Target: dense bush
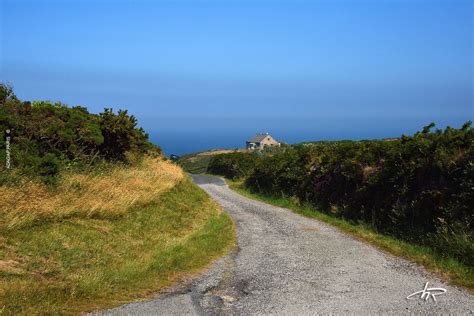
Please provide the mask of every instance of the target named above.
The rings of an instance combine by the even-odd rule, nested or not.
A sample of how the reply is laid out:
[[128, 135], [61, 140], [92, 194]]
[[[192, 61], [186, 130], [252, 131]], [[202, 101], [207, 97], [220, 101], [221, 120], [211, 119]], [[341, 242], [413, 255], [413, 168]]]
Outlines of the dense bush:
[[224, 176], [230, 179], [234, 179], [246, 177], [252, 173], [256, 165], [260, 159], [256, 153], [244, 152], [237, 152], [233, 153], [228, 153], [216, 155], [212, 157], [209, 163], [208, 168], [208, 172]]
[[[381, 232], [437, 249], [440, 254], [452, 256], [474, 267], [474, 130], [469, 122], [459, 129], [433, 130], [433, 123], [411, 137], [403, 136], [397, 140], [325, 142], [293, 146], [259, 159], [255, 162], [245, 161], [246, 165], [254, 166], [246, 179], [246, 186], [258, 193], [287, 197], [317, 206], [321, 210], [352, 221], [366, 223]], [[225, 157], [226, 161], [237, 161], [230, 156]], [[233, 163], [231, 171], [241, 167]], [[219, 174], [227, 175], [225, 170], [219, 170]], [[229, 164], [221, 164], [222, 169]], [[234, 172], [228, 172], [234, 177]]]
[[[74, 165], [89, 165], [99, 160], [115, 160], [126, 161], [127, 153], [143, 153], [149, 150], [160, 150], [148, 142], [148, 135], [140, 128], [136, 127], [137, 121], [134, 116], [128, 115], [127, 111], [119, 111], [117, 115], [110, 109], [106, 109], [98, 115], [89, 113], [86, 108], [81, 106], [69, 107], [63, 104], [40, 101], [28, 102], [22, 102], [15, 95], [10, 87], [0, 83], [0, 127], [2, 134], [6, 133], [7, 129], [11, 130], [10, 150], [11, 156], [11, 169], [26, 174], [41, 176], [46, 182], [53, 183], [55, 177], [63, 167]], [[5, 181], [5, 154], [1, 154], [0, 159], [2, 174], [1, 181]], [[1, 137], [0, 142], [0, 147], [5, 148], [5, 137]]]
[[107, 157], [121, 160], [125, 160], [125, 153], [130, 151], [134, 152], [135, 151], [144, 152], [151, 148], [151, 145], [148, 141], [148, 136], [142, 128], [136, 128], [137, 122], [136, 117], [128, 115], [127, 110], [119, 110], [117, 115], [113, 113], [112, 109], [108, 109], [106, 108], [103, 113], [99, 113], [100, 123], [100, 127], [104, 140], [98, 149]]

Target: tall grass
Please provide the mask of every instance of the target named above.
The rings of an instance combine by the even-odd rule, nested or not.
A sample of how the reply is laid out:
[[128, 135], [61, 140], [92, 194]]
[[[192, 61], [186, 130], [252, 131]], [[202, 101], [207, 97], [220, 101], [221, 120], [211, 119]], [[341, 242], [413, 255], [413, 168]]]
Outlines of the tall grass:
[[43, 220], [52, 220], [74, 216], [79, 217], [112, 218], [124, 215], [129, 208], [137, 203], [146, 203], [150, 201], [171, 188], [183, 179], [183, 172], [179, 167], [160, 158], [145, 157], [137, 166], [133, 167], [119, 164], [109, 170], [101, 172], [75, 173], [71, 171], [62, 175], [56, 187], [47, 186], [38, 181], [25, 181], [12, 186], [0, 186], [0, 230], [9, 230], [27, 226]]

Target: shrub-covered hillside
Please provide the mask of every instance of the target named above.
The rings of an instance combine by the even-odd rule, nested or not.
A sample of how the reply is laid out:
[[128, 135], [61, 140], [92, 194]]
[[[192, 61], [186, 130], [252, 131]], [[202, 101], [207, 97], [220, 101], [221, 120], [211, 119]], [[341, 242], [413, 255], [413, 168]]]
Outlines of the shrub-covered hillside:
[[[61, 103], [53, 103], [42, 101], [35, 101], [31, 102], [19, 100], [9, 86], [0, 83], [0, 130], [5, 135], [10, 130], [10, 161], [13, 174], [40, 176], [46, 181], [52, 182], [61, 169], [74, 166], [82, 167], [91, 165], [99, 160], [125, 161], [127, 153], [142, 153], [152, 150], [159, 153], [159, 148], [152, 145], [148, 140], [148, 136], [143, 129], [137, 127], [137, 120], [133, 115], [129, 115], [126, 110], [120, 110], [116, 114], [110, 108], [97, 115], [88, 112], [86, 108], [81, 106], [69, 107]], [[6, 154], [1, 154], [0, 159], [0, 171], [4, 171], [6, 167]], [[2, 137], [0, 141], [0, 147], [5, 148], [6, 137]], [[2, 182], [8, 173], [2, 172]]]

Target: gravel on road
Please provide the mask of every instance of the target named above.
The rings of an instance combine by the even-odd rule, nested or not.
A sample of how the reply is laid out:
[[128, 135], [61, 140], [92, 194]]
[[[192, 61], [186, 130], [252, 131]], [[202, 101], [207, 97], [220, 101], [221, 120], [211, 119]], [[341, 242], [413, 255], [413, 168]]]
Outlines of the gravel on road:
[[[192, 179], [230, 214], [237, 226], [237, 248], [216, 262], [199, 277], [185, 284], [181, 284], [149, 301], [129, 304], [103, 312], [103, 314], [205, 315], [248, 314], [279, 314], [292, 315], [325, 314], [463, 314], [474, 314], [474, 297], [465, 290], [452, 286], [413, 263], [386, 253], [370, 245], [355, 239], [324, 223], [298, 215], [288, 210], [246, 198], [231, 190], [221, 178], [194, 174]], [[429, 288], [446, 288], [446, 293], [434, 296], [437, 301], [421, 299], [421, 293], [408, 300], [406, 296], [424, 289], [427, 281]]]

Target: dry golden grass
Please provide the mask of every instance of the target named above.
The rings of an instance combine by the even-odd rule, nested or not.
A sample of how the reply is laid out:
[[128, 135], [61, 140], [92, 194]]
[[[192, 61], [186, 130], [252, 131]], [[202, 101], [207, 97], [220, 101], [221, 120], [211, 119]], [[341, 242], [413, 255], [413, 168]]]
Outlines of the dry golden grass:
[[0, 273], [2, 272], [12, 274], [23, 274], [25, 271], [20, 267], [20, 263], [14, 260], [0, 260]]
[[105, 174], [86, 174], [70, 173], [64, 174], [56, 190], [37, 182], [29, 182], [13, 187], [0, 186], [0, 229], [8, 230], [26, 226], [39, 220], [64, 218], [72, 216], [87, 217], [110, 218], [124, 215], [130, 207], [137, 203], [148, 203], [164, 192], [170, 189], [183, 179], [183, 173], [180, 167], [160, 158], [146, 157], [140, 164], [134, 167], [124, 166], [117, 166]]

